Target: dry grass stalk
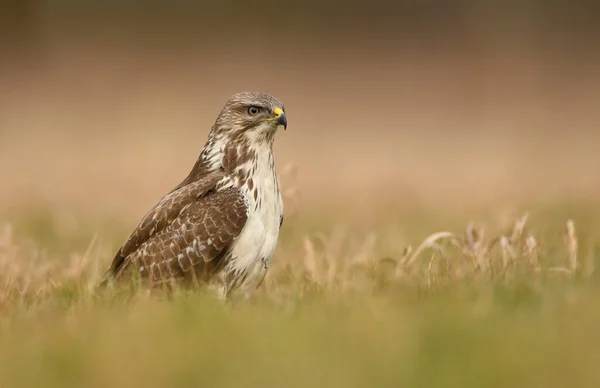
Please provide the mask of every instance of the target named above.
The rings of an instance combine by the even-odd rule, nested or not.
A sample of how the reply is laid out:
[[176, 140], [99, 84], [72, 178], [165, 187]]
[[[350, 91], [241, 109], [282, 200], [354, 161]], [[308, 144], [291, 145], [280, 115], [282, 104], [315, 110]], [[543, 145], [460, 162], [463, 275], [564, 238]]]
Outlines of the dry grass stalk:
[[[414, 249], [408, 244], [399, 259], [375, 260], [379, 237], [374, 233], [367, 234], [364, 238], [356, 238], [343, 228], [334, 229], [331, 234], [318, 233], [314, 238], [304, 237], [302, 241], [303, 252], [299, 272], [297, 264], [290, 262], [282, 267], [274, 266], [269, 275], [269, 285], [262, 288], [261, 293], [273, 293], [276, 300], [283, 300], [284, 296], [299, 292], [307, 285], [313, 284], [324, 290], [331, 290], [337, 285], [342, 290], [366, 290], [379, 280], [390, 281], [415, 285], [421, 284], [433, 291], [438, 284], [455, 282], [468, 278], [479, 278], [486, 281], [500, 278], [504, 281], [514, 278], [518, 272], [536, 274], [542, 271], [570, 275], [578, 268], [578, 243], [573, 220], [566, 222], [565, 242], [568, 253], [564, 266], [543, 267], [538, 242], [534, 236], [526, 232], [527, 214], [515, 221], [508, 233], [487, 238], [486, 229], [471, 222], [466, 227], [462, 238], [449, 231], [436, 232], [428, 236]], [[60, 267], [59, 262], [34, 249], [28, 251], [14, 242], [13, 232], [11, 226], [4, 226], [0, 232], [0, 306], [28, 297], [36, 298], [59, 289], [68, 283], [82, 285], [87, 296], [93, 295], [102, 267], [97, 259], [98, 238], [94, 236], [83, 253], [71, 255], [70, 264]], [[428, 248], [433, 250], [427, 261], [420, 262], [419, 258]], [[278, 285], [284, 272], [288, 278], [295, 281]], [[391, 274], [387, 262], [395, 266]]]
[[406, 258], [402, 264], [409, 269], [412, 266], [422, 251], [428, 248], [433, 248], [441, 251], [441, 247], [438, 243], [438, 241], [449, 238], [453, 238], [456, 236], [450, 232], [445, 231], [441, 232], [434, 233], [428, 236], [417, 248], [413, 253]]
[[534, 270], [539, 271], [540, 267], [539, 261], [538, 259], [537, 244], [536, 240], [533, 236], [529, 235], [526, 239], [526, 255], [529, 259], [529, 263], [533, 266]]
[[303, 241], [304, 252], [303, 259], [305, 270], [308, 275], [311, 282], [318, 284], [320, 284], [320, 277], [318, 272], [316, 263], [314, 246], [308, 237], [305, 237]]
[[521, 240], [524, 234], [525, 227], [528, 219], [529, 218], [529, 214], [527, 213], [524, 215], [514, 223], [513, 229], [511, 234], [510, 241], [513, 244], [518, 244]]
[[566, 224], [565, 241], [568, 253], [568, 261], [570, 266], [570, 270], [574, 273], [578, 268], [578, 241], [576, 236], [575, 225], [573, 220], [568, 220]]
[[434, 251], [430, 259], [427, 270], [428, 274], [427, 281], [428, 288], [431, 292], [432, 286], [432, 285], [435, 281], [435, 276], [432, 272], [432, 269], [434, 261], [436, 256]]

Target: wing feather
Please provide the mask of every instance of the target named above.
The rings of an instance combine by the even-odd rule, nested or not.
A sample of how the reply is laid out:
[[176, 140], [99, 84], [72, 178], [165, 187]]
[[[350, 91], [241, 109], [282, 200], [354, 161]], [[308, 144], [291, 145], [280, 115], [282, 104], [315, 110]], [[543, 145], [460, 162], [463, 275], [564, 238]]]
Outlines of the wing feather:
[[118, 278], [135, 267], [143, 277], [156, 281], [200, 276], [205, 277], [220, 267], [224, 254], [244, 227], [247, 219], [247, 204], [241, 192], [234, 188], [218, 191], [214, 190], [217, 182], [223, 178], [223, 173], [214, 173], [189, 184], [176, 189], [161, 200], [144, 217], [116, 255], [109, 270], [109, 275]]

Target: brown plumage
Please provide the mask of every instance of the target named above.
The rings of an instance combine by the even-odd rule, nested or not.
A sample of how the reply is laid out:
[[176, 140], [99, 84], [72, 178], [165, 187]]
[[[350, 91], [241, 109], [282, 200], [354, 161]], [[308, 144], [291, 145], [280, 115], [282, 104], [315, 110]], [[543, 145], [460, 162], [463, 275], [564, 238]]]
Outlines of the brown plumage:
[[283, 105], [273, 97], [265, 94], [248, 92], [235, 95], [227, 102], [212, 128], [207, 142], [198, 160], [186, 178], [151, 209], [143, 218], [116, 254], [103, 283], [124, 278], [134, 272], [153, 285], [168, 282], [192, 281], [217, 285], [225, 296], [245, 283], [258, 285], [264, 276], [274, 249], [283, 216], [283, 209], [273, 161], [272, 149], [273, 139], [278, 125], [287, 126]]

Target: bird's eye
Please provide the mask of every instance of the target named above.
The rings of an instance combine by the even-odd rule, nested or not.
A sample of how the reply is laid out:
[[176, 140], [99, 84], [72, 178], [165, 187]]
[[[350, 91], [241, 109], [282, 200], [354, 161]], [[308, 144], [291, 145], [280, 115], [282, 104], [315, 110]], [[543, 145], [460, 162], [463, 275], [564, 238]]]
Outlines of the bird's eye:
[[252, 106], [248, 108], [248, 113], [252, 116], [256, 116], [259, 112], [260, 114], [261, 108], [254, 106]]

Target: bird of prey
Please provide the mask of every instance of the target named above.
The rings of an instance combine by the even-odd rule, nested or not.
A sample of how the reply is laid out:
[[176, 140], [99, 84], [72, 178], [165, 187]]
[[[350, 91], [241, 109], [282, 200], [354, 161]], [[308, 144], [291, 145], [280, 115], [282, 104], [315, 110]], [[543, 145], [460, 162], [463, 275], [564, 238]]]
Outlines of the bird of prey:
[[177, 283], [202, 284], [217, 290], [222, 298], [226, 298], [236, 291], [250, 291], [260, 285], [269, 267], [277, 242], [283, 219], [283, 205], [276, 172], [273, 151], [274, 136], [279, 126], [288, 127], [283, 104], [273, 96], [256, 92], [243, 92], [234, 95], [227, 101], [211, 129], [204, 147], [188, 176], [150, 209], [118, 251], [104, 279], [103, 284], [136, 275], [153, 285]]

